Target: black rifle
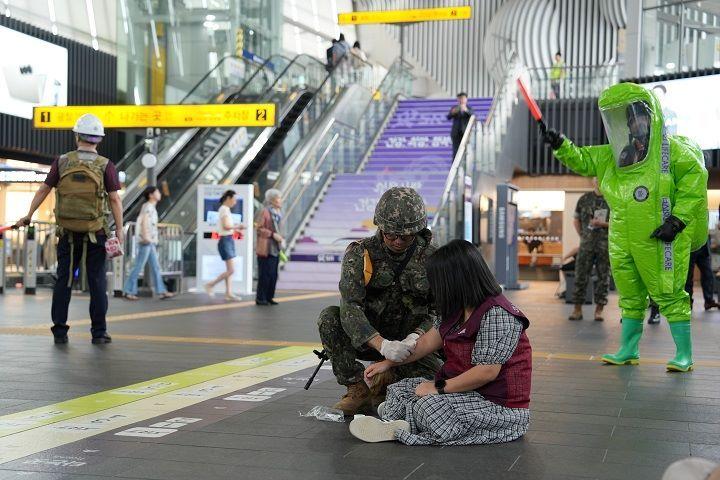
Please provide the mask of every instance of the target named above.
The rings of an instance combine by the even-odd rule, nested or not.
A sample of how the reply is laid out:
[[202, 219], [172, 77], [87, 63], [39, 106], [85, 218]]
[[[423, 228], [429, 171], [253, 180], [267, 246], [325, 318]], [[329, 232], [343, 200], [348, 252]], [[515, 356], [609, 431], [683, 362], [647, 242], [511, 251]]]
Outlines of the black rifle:
[[308, 390], [312, 384], [317, 374], [324, 363], [326, 361], [330, 359], [325, 350], [324, 348], [322, 351], [313, 350], [313, 353], [321, 360], [317, 366], [304, 387], [305, 390]]

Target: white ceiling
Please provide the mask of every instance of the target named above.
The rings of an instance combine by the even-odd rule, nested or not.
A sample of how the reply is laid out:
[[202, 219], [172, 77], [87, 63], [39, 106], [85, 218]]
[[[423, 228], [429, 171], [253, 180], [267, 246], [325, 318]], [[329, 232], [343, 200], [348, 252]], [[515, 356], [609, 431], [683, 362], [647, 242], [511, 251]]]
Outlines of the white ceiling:
[[[60, 35], [113, 54], [116, 54], [117, 0], [0, 0], [0, 14], [9, 14], [9, 16]], [[92, 20], [94, 20], [94, 37], [92, 33]], [[54, 8], [54, 23], [52, 12]], [[92, 16], [88, 13], [92, 10]]]

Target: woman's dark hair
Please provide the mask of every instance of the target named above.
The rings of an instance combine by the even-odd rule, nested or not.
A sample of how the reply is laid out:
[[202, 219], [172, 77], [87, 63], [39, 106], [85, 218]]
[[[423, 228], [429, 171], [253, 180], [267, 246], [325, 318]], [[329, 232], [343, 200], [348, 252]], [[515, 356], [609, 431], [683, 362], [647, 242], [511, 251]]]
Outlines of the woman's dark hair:
[[342, 32], [339, 36], [339, 41], [345, 41], [345, 37], [343, 33]]
[[478, 249], [472, 244], [464, 240], [454, 240], [439, 249], [429, 257], [426, 263], [427, 276], [437, 309], [442, 319], [446, 320], [466, 308], [473, 308], [479, 306], [489, 297], [495, 296], [501, 293], [501, 288], [489, 268]]
[[145, 200], [145, 201], [149, 201], [150, 196], [156, 191], [158, 190], [158, 187], [153, 185], [154, 186], [150, 186], [146, 187], [142, 194], [142, 195]]
[[219, 203], [221, 207], [223, 204], [227, 199], [232, 197], [236, 195], [236, 192], [232, 190], [226, 190], [222, 195], [219, 200]]
[[360, 43], [359, 41], [355, 41], [353, 45], [353, 48], [357, 48], [359, 49], [361, 48]]

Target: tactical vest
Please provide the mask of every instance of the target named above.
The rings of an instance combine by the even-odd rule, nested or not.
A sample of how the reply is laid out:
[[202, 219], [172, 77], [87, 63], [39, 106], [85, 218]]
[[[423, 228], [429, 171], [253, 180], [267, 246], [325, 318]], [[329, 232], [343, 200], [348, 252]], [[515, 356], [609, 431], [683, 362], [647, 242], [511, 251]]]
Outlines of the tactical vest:
[[407, 299], [406, 305], [412, 315], [427, 315], [429, 311], [429, 284], [424, 266], [429, 242], [420, 245], [420, 239], [416, 239], [417, 244], [410, 260], [398, 275], [395, 270], [396, 264], [383, 249], [382, 242], [378, 236], [374, 236], [358, 241], [364, 249], [364, 281], [367, 293], [366, 300], [366, 306], [376, 314], [380, 314], [385, 302], [385, 298], [391, 296], [391, 290], [401, 289], [403, 299]]
[[[94, 233], [108, 228], [107, 219], [108, 210], [107, 193], [105, 189], [104, 180], [105, 168], [110, 160], [91, 152], [74, 151], [62, 156], [58, 161], [58, 168], [59, 180], [56, 186], [56, 200], [55, 215], [57, 225], [61, 230], [80, 233]], [[81, 155], [92, 157], [88, 159], [81, 158]]]
[[529, 408], [532, 365], [532, 350], [525, 331], [529, 326], [529, 320], [520, 310], [502, 295], [487, 298], [480, 306], [476, 308], [468, 320], [459, 328], [453, 331], [453, 327], [459, 322], [461, 313], [454, 317], [445, 321], [440, 325], [439, 332], [443, 340], [443, 349], [447, 359], [443, 366], [436, 375], [436, 379], [448, 379], [453, 378], [473, 368], [471, 357], [485, 315], [492, 307], [499, 306], [519, 320], [524, 326], [515, 350], [510, 358], [503, 364], [497, 377], [492, 381], [475, 390], [487, 400], [507, 408]]

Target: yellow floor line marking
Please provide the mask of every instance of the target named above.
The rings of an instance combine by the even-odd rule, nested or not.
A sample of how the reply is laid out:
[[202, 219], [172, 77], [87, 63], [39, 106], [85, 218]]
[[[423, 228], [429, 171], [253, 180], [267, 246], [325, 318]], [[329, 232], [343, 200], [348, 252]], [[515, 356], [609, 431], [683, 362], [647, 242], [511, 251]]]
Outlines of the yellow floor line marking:
[[[129, 340], [150, 342], [171, 343], [225, 345], [252, 346], [285, 347], [293, 346], [317, 348], [321, 347], [321, 343], [315, 342], [290, 341], [237, 338], [193, 337], [146, 335], [122, 334], [112, 333], [113, 340]], [[0, 330], [0, 335], [41, 336], [50, 336], [50, 331], [28, 330], [21, 328], [6, 328]], [[90, 334], [82, 332], [73, 335], [74, 339], [81, 339], [88, 340], [91, 338]]]
[[0, 432], [9, 432], [0, 437], [0, 464], [139, 422], [160, 416], [276, 378], [315, 366], [317, 358], [305, 348], [291, 347], [242, 358], [176, 374], [28, 411], [0, 417]]
[[[157, 318], [170, 316], [217, 311], [237, 309], [251, 306], [255, 306], [255, 300], [249, 301], [207, 305], [161, 310], [107, 316], [107, 323], [126, 321]], [[293, 302], [314, 299], [333, 297], [339, 295], [334, 292], [318, 292], [314, 293], [287, 296], [275, 299], [280, 303]], [[42, 324], [38, 325], [0, 328], [0, 333], [5, 333], [6, 330], [12, 330], [6, 333], [16, 333], [21, 330], [47, 330], [50, 326]], [[70, 320], [69, 323], [74, 326], [90, 325], [90, 318], [76, 320]], [[48, 319], [50, 314], [48, 310]]]
[[[148, 335], [118, 334], [113, 334], [113, 339], [167, 343], [254, 346], [283, 347], [293, 346], [316, 348], [321, 348], [321, 344], [314, 342], [272, 340], [237, 338], [192, 337]], [[585, 361], [601, 364], [602, 360], [596, 355], [533, 351], [533, 357], [537, 359], [553, 360], [553, 359]], [[9, 327], [0, 329], [0, 334], [36, 336], [50, 336], [49, 331], [33, 329], [26, 327]], [[659, 358], [641, 357], [640, 364], [654, 364], [665, 365], [670, 358], [665, 359]], [[720, 361], [712, 360], [696, 360], [695, 365], [701, 367], [713, 367], [720, 368]], [[73, 336], [89, 340], [90, 335], [86, 333], [80, 333]]]
[[[562, 359], [563, 360], [589, 361], [600, 364], [602, 361], [594, 355], [584, 354], [577, 354], [533, 351], [533, 357], [550, 360]], [[671, 357], [665, 359], [640, 356], [640, 365], [645, 364], [660, 364], [665, 365]], [[695, 366], [716, 367], [720, 367], [720, 361], [712, 360], [695, 360]]]
[[[250, 346], [288, 347], [292, 346], [316, 348], [322, 348], [321, 344], [317, 342], [289, 341], [238, 338], [190, 337], [168, 336], [119, 334], [113, 333], [112, 338], [116, 340], [130, 340], [151, 342], [172, 343], [197, 344], [227, 345]], [[20, 328], [8, 328], [1, 329], [0, 334], [7, 335], [42, 336], [49, 336], [50, 333], [43, 331], [30, 331]], [[89, 339], [92, 337], [86, 333], [77, 333], [72, 338]]]

